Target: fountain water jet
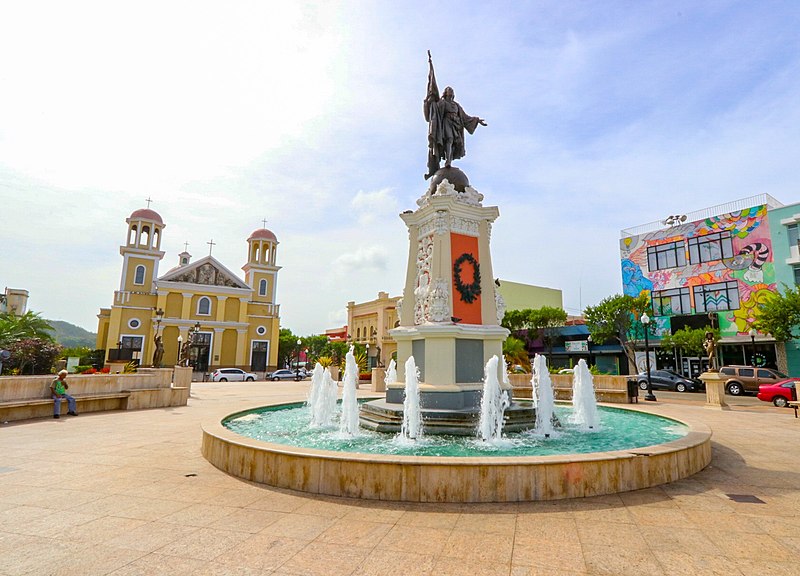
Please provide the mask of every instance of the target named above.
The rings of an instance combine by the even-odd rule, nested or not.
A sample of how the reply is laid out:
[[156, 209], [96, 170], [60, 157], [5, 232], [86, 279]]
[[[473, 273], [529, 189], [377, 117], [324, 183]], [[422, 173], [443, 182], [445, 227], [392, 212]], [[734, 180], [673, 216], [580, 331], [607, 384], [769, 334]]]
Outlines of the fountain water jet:
[[386, 371], [384, 382], [387, 386], [396, 382], [397, 382], [397, 378], [396, 363], [394, 359], [391, 359]]
[[575, 424], [583, 426], [589, 429], [594, 429], [598, 426], [600, 421], [598, 412], [592, 375], [585, 361], [582, 358], [575, 367], [573, 377], [573, 391], [572, 400], [574, 409], [570, 421]]
[[343, 381], [342, 412], [340, 422], [340, 432], [353, 436], [359, 435], [359, 408], [357, 400], [357, 382], [359, 374], [359, 369], [354, 356], [354, 347], [352, 344], [346, 356], [345, 370]]
[[537, 398], [537, 406], [535, 430], [548, 438], [553, 431], [554, 397], [552, 384], [544, 356], [536, 354], [534, 358], [533, 367], [533, 373], [531, 381], [535, 397]]
[[419, 371], [415, 364], [414, 357], [410, 356], [405, 365], [405, 371], [406, 375], [405, 384], [405, 393], [403, 419], [403, 423], [401, 427], [401, 434], [404, 439], [420, 439], [423, 433], [422, 424], [423, 424], [420, 404]]
[[312, 379], [310, 391], [307, 403], [311, 411], [311, 421], [310, 423], [312, 427], [325, 427], [330, 426], [336, 411], [337, 401], [337, 387], [331, 376], [329, 369], [323, 367], [317, 362], [312, 373]]
[[498, 359], [496, 355], [491, 357], [485, 367], [485, 374], [480, 417], [478, 428], [478, 436], [485, 441], [492, 441], [499, 440], [502, 436], [505, 409], [511, 404], [507, 392], [502, 390], [497, 376], [498, 370]]

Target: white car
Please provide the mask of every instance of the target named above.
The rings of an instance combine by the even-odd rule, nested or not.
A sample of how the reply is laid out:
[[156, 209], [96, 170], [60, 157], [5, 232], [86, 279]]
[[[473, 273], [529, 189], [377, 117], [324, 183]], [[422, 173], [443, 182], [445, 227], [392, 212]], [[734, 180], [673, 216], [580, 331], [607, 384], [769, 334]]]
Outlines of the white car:
[[223, 368], [215, 370], [212, 374], [212, 381], [216, 382], [239, 381], [255, 381], [257, 377], [255, 373], [249, 373], [237, 368]]

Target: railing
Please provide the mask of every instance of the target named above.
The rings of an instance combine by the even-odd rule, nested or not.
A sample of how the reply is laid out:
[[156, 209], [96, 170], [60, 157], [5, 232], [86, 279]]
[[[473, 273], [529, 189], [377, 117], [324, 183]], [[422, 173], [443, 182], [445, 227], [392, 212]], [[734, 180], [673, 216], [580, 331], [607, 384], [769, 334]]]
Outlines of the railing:
[[254, 305], [263, 306], [266, 308], [265, 315], [271, 317], [278, 317], [280, 309], [280, 304], [270, 303], [255, 301], [251, 300], [249, 303]]
[[153, 296], [158, 295], [154, 292], [132, 291], [115, 291], [114, 296], [114, 300], [115, 304], [125, 304], [129, 302], [132, 296], [137, 295], [142, 295]]
[[[783, 204], [769, 194], [761, 194], [699, 210], [691, 212], [685, 214], [686, 221], [691, 222], [698, 221], [723, 214], [728, 214], [756, 206], [765, 205], [770, 209], [780, 208], [784, 206]], [[621, 230], [621, 238], [626, 238], [652, 232], [670, 227], [663, 219], [645, 224]]]

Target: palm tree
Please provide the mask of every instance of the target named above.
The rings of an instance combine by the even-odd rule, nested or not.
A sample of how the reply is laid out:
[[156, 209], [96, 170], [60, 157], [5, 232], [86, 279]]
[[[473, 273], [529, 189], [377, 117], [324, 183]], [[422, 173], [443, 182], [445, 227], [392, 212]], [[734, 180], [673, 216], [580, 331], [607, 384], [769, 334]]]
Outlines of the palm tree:
[[522, 365], [526, 370], [530, 371], [530, 359], [524, 341], [509, 335], [503, 345], [503, 353], [507, 362], [508, 362], [512, 365]]
[[0, 314], [0, 345], [6, 345], [24, 338], [36, 338], [53, 343], [54, 339], [52, 334], [53, 328], [39, 313], [28, 311], [24, 314], [19, 316], [9, 313], [4, 313]]

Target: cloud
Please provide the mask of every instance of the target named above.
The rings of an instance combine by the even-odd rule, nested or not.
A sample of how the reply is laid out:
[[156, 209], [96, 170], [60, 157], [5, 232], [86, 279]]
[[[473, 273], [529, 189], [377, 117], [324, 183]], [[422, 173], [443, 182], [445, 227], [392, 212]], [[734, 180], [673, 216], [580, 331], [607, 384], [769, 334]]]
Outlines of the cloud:
[[389, 258], [387, 250], [383, 246], [377, 245], [360, 247], [354, 252], [341, 254], [333, 263], [334, 268], [341, 274], [348, 274], [352, 272], [384, 271], [387, 270], [389, 263]]
[[353, 198], [350, 204], [351, 208], [355, 211], [358, 222], [362, 225], [372, 224], [386, 217], [396, 217], [399, 211], [398, 206], [398, 202], [391, 188], [385, 188], [372, 192], [359, 191]]

